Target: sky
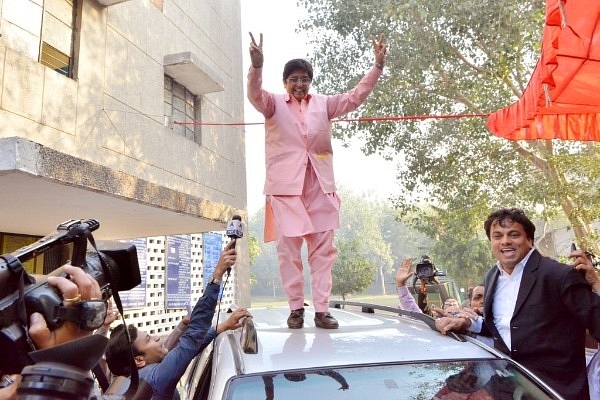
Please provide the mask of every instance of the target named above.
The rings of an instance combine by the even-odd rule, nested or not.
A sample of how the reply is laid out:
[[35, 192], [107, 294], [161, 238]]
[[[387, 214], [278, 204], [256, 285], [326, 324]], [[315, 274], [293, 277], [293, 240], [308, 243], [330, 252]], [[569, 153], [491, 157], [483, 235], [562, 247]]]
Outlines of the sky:
[[[244, 89], [246, 82], [246, 74], [250, 63], [248, 50], [250, 41], [250, 31], [258, 42], [260, 33], [263, 33], [263, 50], [265, 61], [263, 69], [263, 87], [270, 92], [284, 93], [281, 73], [284, 65], [289, 60], [295, 58], [305, 58], [309, 52], [306, 42], [308, 38], [295, 32], [299, 20], [306, 16], [306, 11], [298, 8], [295, 0], [241, 0], [242, 24], [242, 45], [244, 60]], [[357, 194], [369, 193], [374, 198], [385, 199], [395, 193], [395, 164], [375, 155], [366, 157], [360, 150], [360, 143], [352, 143], [349, 148], [343, 148], [341, 140], [333, 139], [334, 157], [334, 171], [338, 188], [343, 187]], [[246, 125], [246, 150], [248, 209], [249, 216], [253, 215], [264, 206], [263, 188], [265, 176], [264, 147], [264, 125]], [[245, 123], [262, 123], [264, 119], [249, 103], [245, 97]], [[365, 73], [371, 65], [365, 65]]]

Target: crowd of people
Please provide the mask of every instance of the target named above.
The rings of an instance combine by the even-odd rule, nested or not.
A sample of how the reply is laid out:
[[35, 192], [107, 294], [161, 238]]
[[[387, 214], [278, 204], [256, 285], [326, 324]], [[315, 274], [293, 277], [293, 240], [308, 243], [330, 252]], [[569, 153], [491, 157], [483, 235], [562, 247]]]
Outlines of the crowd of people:
[[[117, 314], [109, 305], [103, 325], [94, 332], [81, 329], [77, 322], [65, 321], [60, 327], [51, 330], [42, 314], [31, 313], [28, 334], [36, 350], [41, 350], [75, 341], [93, 334], [109, 336], [104, 360], [100, 361], [103, 372], [108, 379], [115, 381], [120, 377], [128, 377], [132, 375], [131, 366], [135, 364], [140, 381], [136, 398], [145, 399], [178, 399], [177, 384], [189, 364], [219, 333], [240, 327], [243, 319], [252, 316], [245, 308], [234, 310], [228, 318], [214, 327], [212, 325], [222, 279], [228, 269], [234, 266], [236, 259], [235, 240], [231, 240], [222, 252], [215, 268], [210, 282], [188, 317], [183, 318], [165, 341], [140, 330], [133, 325], [125, 326], [121, 324], [109, 332], [109, 326], [115, 321]], [[98, 281], [78, 267], [66, 265], [62, 267], [68, 277], [48, 276], [48, 283], [60, 293], [65, 307], [74, 307], [79, 303], [102, 298]], [[6, 386], [0, 390], [0, 400], [11, 400], [16, 399], [21, 378], [20, 374], [4, 375]], [[122, 394], [129, 385], [129, 381], [121, 391], [110, 394]], [[126, 329], [129, 335], [127, 339]]]
[[[590, 395], [586, 371], [585, 348], [586, 333], [600, 340], [600, 298], [596, 295], [600, 285], [590, 260], [582, 250], [575, 250], [569, 256], [574, 264], [566, 265], [541, 255], [533, 246], [535, 226], [520, 209], [498, 209], [483, 224], [497, 264], [486, 276], [483, 284], [473, 287], [468, 307], [461, 307], [455, 299], [447, 299], [442, 308], [425, 306], [426, 295], [419, 292], [419, 305], [406, 289], [406, 280], [412, 276], [411, 260], [404, 261], [396, 277], [400, 307], [437, 316], [436, 326], [443, 334], [451, 331], [468, 332], [512, 357], [536, 373], [567, 399], [587, 399]], [[353, 89], [346, 93], [330, 96], [308, 94], [313, 77], [312, 65], [303, 59], [290, 60], [283, 68], [284, 94], [277, 95], [262, 89], [263, 47], [262, 33], [258, 44], [251, 33], [250, 51], [251, 65], [248, 75], [248, 100], [265, 118], [266, 181], [264, 191], [266, 198], [264, 240], [276, 240], [281, 277], [290, 308], [288, 327], [294, 329], [304, 327], [304, 281], [300, 248], [305, 240], [307, 244], [316, 328], [337, 329], [339, 324], [328, 311], [328, 300], [332, 285], [331, 270], [337, 255], [333, 231], [339, 227], [339, 210], [341, 202], [336, 192], [333, 170], [331, 139], [331, 120], [355, 109], [366, 100], [382, 73], [388, 52], [382, 36], [377, 40], [371, 37], [375, 58], [374, 66]]]
[[[378, 39], [371, 37], [375, 60], [373, 66], [356, 86], [348, 92], [330, 96], [308, 93], [314, 73], [311, 64], [305, 59], [290, 60], [283, 68], [284, 94], [272, 94], [262, 88], [263, 47], [262, 33], [258, 44], [251, 33], [250, 50], [251, 65], [248, 75], [248, 97], [253, 106], [265, 116], [267, 161], [265, 241], [276, 240], [282, 281], [288, 297], [291, 311], [287, 323], [289, 328], [295, 329], [304, 327], [304, 286], [300, 250], [303, 242], [307, 242], [315, 315], [314, 324], [321, 329], [337, 329], [339, 323], [328, 311], [332, 282], [331, 269], [338, 254], [334, 243], [334, 230], [338, 228], [340, 200], [336, 193], [332, 159], [331, 120], [356, 109], [366, 100], [382, 74], [387, 55], [387, 45], [382, 34]], [[104, 358], [100, 362], [103, 376], [117, 378], [138, 373], [142, 389], [155, 399], [179, 398], [175, 387], [191, 360], [222, 331], [239, 328], [242, 319], [251, 316], [245, 308], [234, 311], [228, 319], [215, 327], [211, 327], [222, 276], [236, 261], [233, 239], [222, 253], [211, 280], [189, 316], [180, 322], [165, 342], [133, 326], [119, 325], [109, 333], [109, 328], [117, 316], [111, 307], [106, 314], [105, 323], [95, 334], [110, 336]], [[48, 282], [62, 294], [65, 307], [101, 297], [98, 283], [78, 268], [65, 265], [65, 271], [71, 278], [49, 278]], [[32, 313], [28, 333], [36, 349], [44, 349], [91, 334], [66, 321], [59, 329], [50, 330], [41, 314]], [[0, 400], [16, 398], [20, 375], [5, 375], [7, 386], [0, 389]]]
[[[431, 307], [416, 303], [406, 287], [406, 280], [412, 276], [411, 260], [404, 261], [396, 277], [400, 306], [411, 311], [428, 313], [437, 317], [436, 326], [443, 333], [450, 331], [468, 332], [512, 357], [537, 373], [562, 395], [570, 399], [589, 399], [585, 354], [585, 332], [600, 340], [600, 300], [596, 294], [599, 284], [593, 267], [585, 252], [578, 250], [571, 252], [572, 265], [562, 264], [541, 255], [533, 246], [535, 226], [520, 209], [502, 209], [490, 215], [484, 226], [498, 264], [486, 275], [484, 284], [475, 286], [470, 294], [469, 307], [461, 307], [455, 299], [447, 299], [442, 308]], [[304, 59], [291, 60], [284, 66], [283, 83], [286, 94], [276, 95], [262, 89], [263, 38], [257, 43], [251, 33], [250, 55], [251, 65], [248, 75], [248, 100], [265, 118], [266, 184], [265, 241], [276, 240], [281, 276], [291, 311], [287, 323], [289, 328], [295, 329], [304, 327], [304, 283], [300, 251], [303, 241], [307, 243], [316, 326], [334, 330], [339, 324], [326, 310], [332, 283], [330, 272], [338, 253], [333, 241], [333, 231], [339, 227], [340, 200], [336, 193], [332, 164], [331, 133], [331, 119], [355, 109], [365, 100], [374, 87], [385, 65], [387, 46], [381, 38], [372, 40], [376, 63], [355, 88], [346, 93], [332, 96], [308, 94], [313, 77], [312, 66]], [[419, 303], [427, 298], [420, 293]]]
[[[595, 365], [600, 362], [600, 356], [594, 358], [586, 370], [585, 346], [586, 334], [600, 340], [600, 282], [590, 260], [582, 250], [574, 250], [569, 256], [573, 263], [567, 265], [541, 255], [534, 245], [535, 226], [521, 209], [506, 208], [493, 211], [483, 225], [497, 263], [479, 284], [470, 289], [468, 305], [461, 305], [455, 298], [446, 298], [441, 308], [427, 304], [425, 293], [417, 302], [406, 286], [407, 280], [414, 276], [412, 259], [403, 260], [397, 271], [396, 282], [400, 308], [431, 315], [440, 333], [457, 332], [471, 335], [508, 355], [535, 373], [568, 400], [600, 399], [599, 372]], [[266, 198], [264, 240], [276, 242], [281, 277], [290, 308], [287, 326], [291, 329], [303, 329], [305, 305], [303, 267], [300, 252], [303, 242], [307, 245], [316, 328], [337, 329], [340, 324], [328, 311], [332, 280], [331, 270], [337, 256], [333, 231], [340, 227], [339, 212], [341, 201], [336, 192], [332, 156], [331, 120], [357, 109], [369, 96], [383, 72], [387, 55], [387, 46], [382, 35], [378, 38], [371, 36], [374, 58], [373, 65], [357, 85], [346, 93], [326, 96], [309, 92], [314, 70], [306, 59], [294, 59], [284, 64], [282, 78], [284, 94], [274, 94], [262, 88], [263, 37], [257, 42], [250, 33], [250, 68], [248, 72], [248, 100], [265, 117], [266, 180], [264, 190]], [[189, 316], [181, 321], [165, 342], [133, 326], [119, 325], [109, 333], [108, 327], [114, 322], [115, 312], [109, 307], [104, 327], [95, 333], [110, 336], [102, 366], [108, 377], [128, 376], [138, 372], [142, 388], [154, 399], [178, 399], [176, 386], [191, 360], [221, 332], [239, 327], [242, 320], [252, 315], [245, 309], [235, 310], [227, 320], [213, 327], [212, 323], [223, 274], [235, 264], [236, 252], [233, 239], [222, 252], [210, 282]], [[60, 292], [66, 306], [102, 297], [98, 283], [80, 269], [68, 265], [63, 268], [70, 278], [48, 277], [48, 283]], [[40, 313], [30, 315], [28, 334], [37, 349], [49, 348], [91, 334], [69, 321], [52, 331]], [[15, 399], [20, 375], [5, 375], [7, 387], [0, 389], [0, 400]]]

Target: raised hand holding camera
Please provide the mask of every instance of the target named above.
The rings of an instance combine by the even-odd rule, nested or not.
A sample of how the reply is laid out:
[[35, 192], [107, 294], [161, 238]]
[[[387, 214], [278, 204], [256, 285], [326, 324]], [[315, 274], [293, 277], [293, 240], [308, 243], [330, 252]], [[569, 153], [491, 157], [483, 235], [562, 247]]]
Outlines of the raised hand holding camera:
[[428, 255], [422, 255], [420, 262], [416, 266], [416, 278], [420, 279], [428, 283], [437, 283], [436, 276], [445, 276], [446, 272], [442, 270], [438, 270], [432, 262]]
[[[37, 312], [33, 313], [30, 317], [29, 335], [38, 349], [43, 349], [70, 341], [91, 334], [92, 330], [99, 328], [98, 323], [103, 323], [107, 308], [104, 301], [99, 300], [102, 296], [98, 282], [80, 268], [69, 265], [63, 265], [63, 270], [70, 278], [51, 276], [47, 277], [48, 284], [59, 291], [63, 299], [62, 309], [72, 309], [71, 315], [79, 314], [78, 322], [66, 320], [67, 310], [63, 315], [64, 323], [54, 330], [50, 330], [43, 315]], [[87, 324], [82, 327], [82, 322]]]
[[423, 300], [423, 304], [419, 300], [419, 306], [423, 311], [426, 304], [426, 300], [427, 284], [437, 284], [439, 283], [436, 278], [438, 276], [445, 276], [446, 272], [442, 270], [438, 270], [432, 262], [428, 255], [422, 255], [419, 263], [416, 265], [413, 283], [413, 289], [417, 294], [416, 282], [420, 280], [420, 286], [418, 292]]
[[600, 291], [600, 280], [598, 277], [597, 270], [599, 262], [598, 257], [590, 252], [578, 249], [574, 242], [571, 245], [571, 252], [568, 257], [573, 260], [571, 265], [582, 273], [594, 292], [599, 293]]
[[[96, 220], [71, 220], [59, 225], [56, 232], [10, 254], [0, 255], [0, 352], [4, 355], [0, 359], [0, 369], [4, 373], [19, 373], [25, 365], [32, 364], [27, 354], [36, 349], [30, 338], [29, 325], [33, 323], [33, 336], [40, 339], [39, 348], [55, 345], [74, 338], [85, 336], [102, 325], [106, 312], [106, 300], [116, 292], [133, 288], [141, 282], [136, 247], [132, 245], [124, 249], [97, 251], [91, 232], [100, 226]], [[24, 270], [23, 263], [50, 250], [73, 242], [72, 265], [57, 269], [60, 275], [35, 278]], [[88, 239], [96, 251], [87, 254]]]

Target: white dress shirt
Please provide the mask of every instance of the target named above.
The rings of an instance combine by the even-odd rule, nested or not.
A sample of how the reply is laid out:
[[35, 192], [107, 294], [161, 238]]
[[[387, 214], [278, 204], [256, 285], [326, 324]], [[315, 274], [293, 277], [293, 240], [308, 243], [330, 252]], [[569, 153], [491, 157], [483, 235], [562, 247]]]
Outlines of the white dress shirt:
[[509, 275], [502, 267], [498, 261], [497, 266], [500, 272], [497, 280], [492, 305], [493, 321], [501, 337], [509, 349], [511, 349], [511, 335], [510, 324], [514, 311], [524, 268], [528, 260], [534, 249], [532, 248], [528, 253], [514, 268]]

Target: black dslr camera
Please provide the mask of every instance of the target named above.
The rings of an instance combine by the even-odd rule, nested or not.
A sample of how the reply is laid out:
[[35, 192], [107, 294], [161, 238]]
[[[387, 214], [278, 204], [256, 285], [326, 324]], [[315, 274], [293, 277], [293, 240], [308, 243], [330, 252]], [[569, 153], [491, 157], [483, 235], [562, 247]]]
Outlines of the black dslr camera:
[[[12, 253], [0, 255], [0, 371], [4, 374], [20, 374], [24, 367], [34, 363], [30, 353], [35, 349], [28, 336], [29, 316], [35, 312], [42, 313], [50, 330], [58, 329], [66, 320], [78, 324], [80, 329], [92, 331], [100, 327], [106, 314], [106, 300], [112, 296], [114, 291], [125, 291], [136, 287], [141, 281], [136, 247], [132, 244], [124, 244], [124, 248], [116, 249], [98, 250], [91, 234], [100, 224], [95, 220], [70, 220], [58, 226], [57, 231], [39, 240]], [[97, 281], [102, 293], [102, 300], [77, 302], [76, 306], [64, 307], [60, 293], [46, 282], [45, 276], [36, 279], [24, 270], [23, 263], [54, 248], [73, 243], [71, 264], [80, 267]], [[96, 251], [87, 252], [88, 239]], [[58, 264], [53, 269], [60, 271]]]
[[422, 255], [420, 262], [416, 266], [416, 278], [420, 279], [426, 283], [437, 283], [435, 277], [440, 276], [446, 276], [446, 272], [442, 270], [438, 270], [432, 262], [428, 255]]

